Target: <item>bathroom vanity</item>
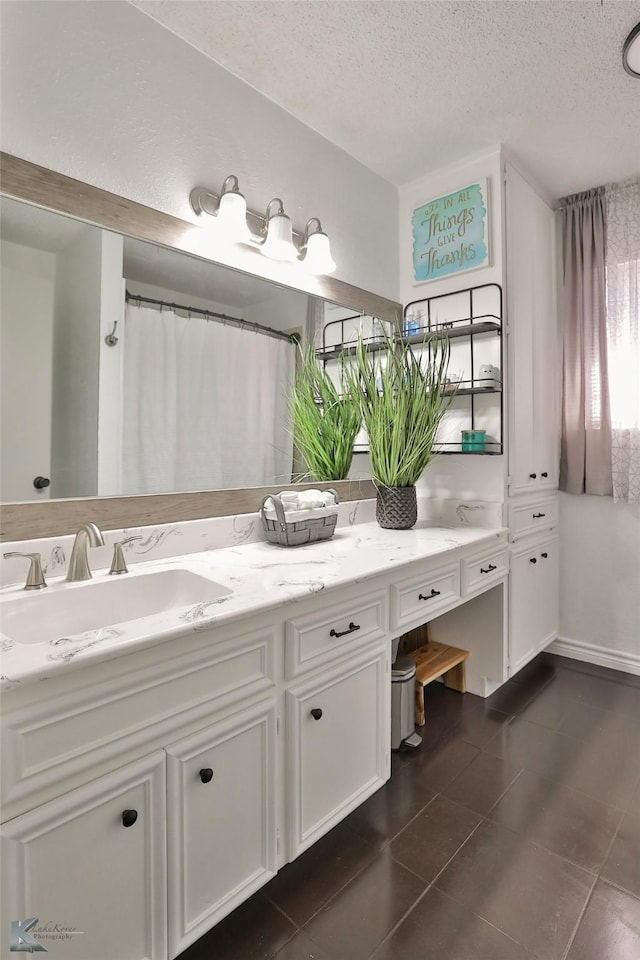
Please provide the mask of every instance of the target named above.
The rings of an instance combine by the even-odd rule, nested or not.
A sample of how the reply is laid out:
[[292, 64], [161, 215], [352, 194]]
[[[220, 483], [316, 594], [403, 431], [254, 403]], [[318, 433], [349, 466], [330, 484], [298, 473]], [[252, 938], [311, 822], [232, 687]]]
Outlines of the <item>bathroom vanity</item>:
[[[390, 663], [392, 638], [422, 623], [431, 622], [434, 639], [457, 640], [468, 650], [467, 689], [485, 697], [507, 678], [506, 588], [508, 545], [504, 528], [436, 527], [422, 522], [412, 531], [384, 531], [372, 522], [339, 527], [333, 539], [293, 551], [259, 542], [132, 564], [125, 579], [99, 571], [85, 584], [54, 583], [34, 599], [17, 586], [3, 589], [0, 604], [46, 601], [48, 597], [137, 582], [152, 597], [154, 587], [141, 581], [166, 573], [157, 601], [166, 608], [142, 618], [38, 642], [16, 640], [23, 624], [12, 614], [16, 637], [4, 636], [2, 832], [6, 930], [10, 920], [31, 917], [72, 928], [67, 940], [43, 940], [51, 956], [82, 960], [166, 960], [180, 953], [384, 784], [390, 774]], [[171, 572], [215, 583], [216, 595], [208, 601], [169, 608]]]

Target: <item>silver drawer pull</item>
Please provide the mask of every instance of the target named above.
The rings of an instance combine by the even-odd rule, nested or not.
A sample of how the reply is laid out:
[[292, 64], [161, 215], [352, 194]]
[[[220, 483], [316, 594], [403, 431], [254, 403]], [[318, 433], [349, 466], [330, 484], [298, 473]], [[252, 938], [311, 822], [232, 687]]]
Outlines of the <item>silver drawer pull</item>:
[[360, 625], [355, 624], [354, 622], [350, 622], [347, 630], [338, 632], [334, 628], [330, 632], [330, 637], [339, 638], [343, 636], [347, 635], [361, 629]]
[[497, 566], [490, 563], [487, 569], [481, 567], [480, 570], [481, 574], [486, 574], [491, 572], [497, 569]]
[[429, 600], [435, 597], [440, 595], [441, 592], [432, 588], [430, 594], [425, 596], [421, 592], [418, 596], [418, 600]]

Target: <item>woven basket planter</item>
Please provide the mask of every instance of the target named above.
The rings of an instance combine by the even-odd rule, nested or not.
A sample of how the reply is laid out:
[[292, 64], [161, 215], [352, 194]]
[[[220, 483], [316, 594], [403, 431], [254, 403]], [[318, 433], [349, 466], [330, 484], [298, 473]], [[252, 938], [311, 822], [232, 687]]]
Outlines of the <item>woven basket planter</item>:
[[392, 529], [411, 529], [417, 521], [417, 499], [415, 486], [403, 487], [390, 487], [380, 486], [377, 491], [376, 514], [376, 519], [381, 528]]

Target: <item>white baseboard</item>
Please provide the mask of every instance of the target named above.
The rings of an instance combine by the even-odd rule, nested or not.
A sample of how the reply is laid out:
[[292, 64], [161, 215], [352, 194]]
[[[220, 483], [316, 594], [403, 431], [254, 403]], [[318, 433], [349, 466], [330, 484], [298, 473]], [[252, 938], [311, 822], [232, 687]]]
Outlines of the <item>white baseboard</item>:
[[633, 674], [640, 675], [640, 655], [626, 651], [617, 650], [606, 647], [565, 638], [558, 638], [545, 649], [549, 652], [570, 658], [600, 665], [608, 668]]

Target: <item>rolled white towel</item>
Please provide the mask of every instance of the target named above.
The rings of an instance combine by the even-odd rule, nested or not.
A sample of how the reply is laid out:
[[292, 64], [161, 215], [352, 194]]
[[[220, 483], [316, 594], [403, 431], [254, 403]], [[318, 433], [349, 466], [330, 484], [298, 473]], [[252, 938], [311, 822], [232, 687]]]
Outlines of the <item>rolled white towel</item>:
[[288, 502], [293, 502], [297, 504], [299, 496], [299, 493], [296, 491], [281, 491], [279, 495], [278, 495], [283, 503]]
[[300, 492], [298, 499], [299, 509], [316, 509], [324, 506], [324, 500], [321, 492], [316, 490], [306, 490]]
[[[297, 500], [294, 502], [285, 500], [281, 501], [283, 510], [286, 513], [295, 511], [299, 509], [298, 507]], [[265, 502], [264, 506], [267, 511], [271, 512], [275, 512], [275, 506], [272, 498], [270, 496]]]
[[326, 506], [331, 506], [335, 505], [335, 495], [330, 491], [322, 491], [323, 504]]

